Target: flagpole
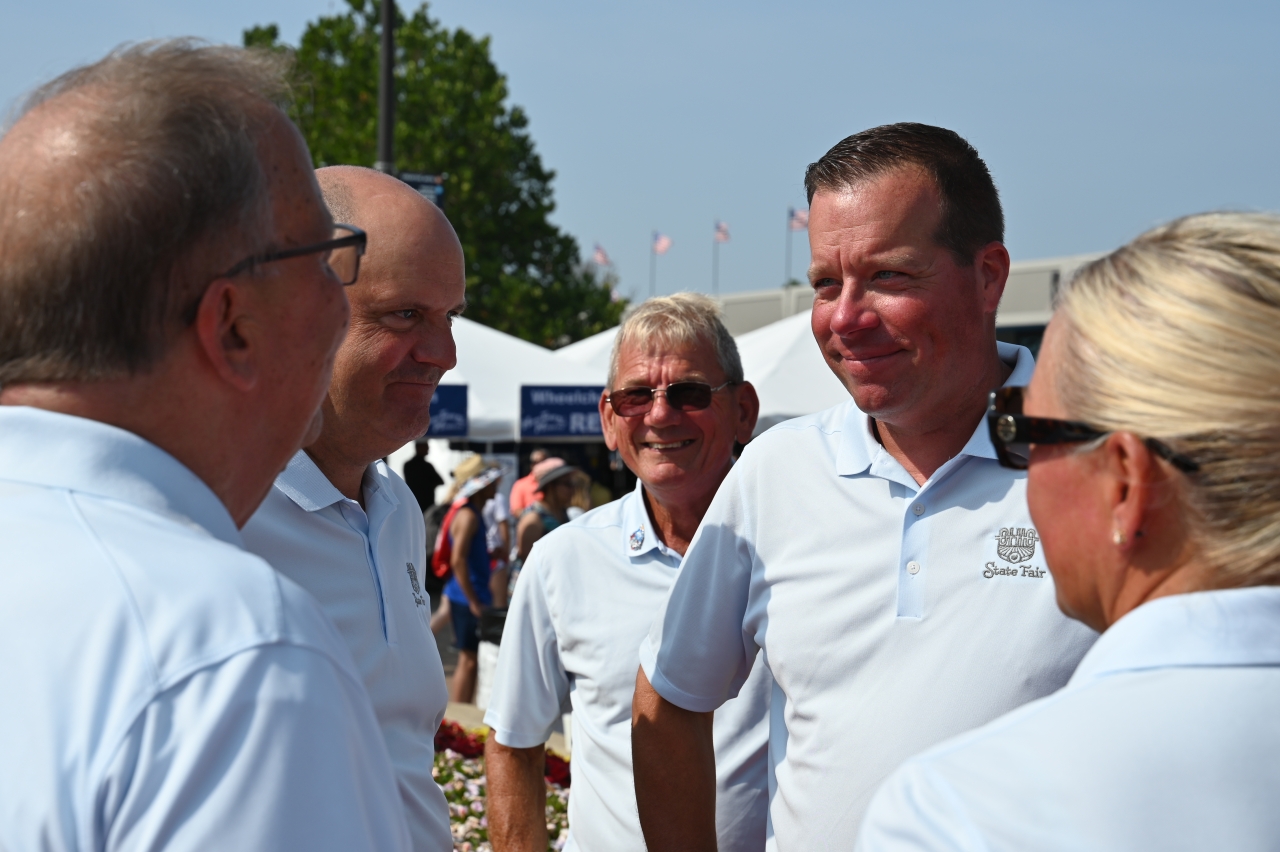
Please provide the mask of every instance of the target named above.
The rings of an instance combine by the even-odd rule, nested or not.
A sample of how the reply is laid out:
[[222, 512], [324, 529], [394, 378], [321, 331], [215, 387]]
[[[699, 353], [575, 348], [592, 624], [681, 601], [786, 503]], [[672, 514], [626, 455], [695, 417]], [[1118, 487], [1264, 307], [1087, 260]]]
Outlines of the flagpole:
[[713, 263], [712, 294], [718, 296], [718, 255], [720, 242], [713, 234]]
[[788, 208], [788, 213], [786, 227], [786, 246], [785, 257], [784, 288], [790, 282], [791, 278], [792, 229], [791, 224], [794, 215], [792, 208]]
[[656, 258], [657, 256], [655, 243], [657, 235], [655, 231], [653, 240], [651, 240], [650, 265], [650, 279], [649, 294], [652, 299], [656, 294]]

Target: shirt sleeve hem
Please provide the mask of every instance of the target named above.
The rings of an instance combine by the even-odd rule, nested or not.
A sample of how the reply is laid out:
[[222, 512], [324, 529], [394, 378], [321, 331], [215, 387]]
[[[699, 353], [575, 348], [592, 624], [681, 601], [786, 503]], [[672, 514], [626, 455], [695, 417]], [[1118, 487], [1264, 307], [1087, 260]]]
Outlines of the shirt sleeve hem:
[[487, 715], [483, 721], [492, 729], [492, 735], [499, 744], [509, 748], [535, 748], [543, 745], [549, 740], [551, 732], [550, 730], [540, 737], [538, 735], [519, 732], [499, 727], [494, 724], [496, 720]]
[[647, 637], [641, 645], [640, 652], [641, 667], [653, 688], [658, 694], [671, 703], [688, 711], [701, 713], [712, 712], [725, 702], [694, 695], [678, 688], [667, 679], [657, 665], [656, 653], [651, 646], [650, 641]]

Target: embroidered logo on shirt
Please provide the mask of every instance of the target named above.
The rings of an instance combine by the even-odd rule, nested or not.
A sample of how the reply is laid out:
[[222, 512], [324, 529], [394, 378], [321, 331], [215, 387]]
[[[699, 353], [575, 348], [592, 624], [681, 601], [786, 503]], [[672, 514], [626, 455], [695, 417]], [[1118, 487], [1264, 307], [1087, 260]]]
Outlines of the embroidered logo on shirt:
[[645, 537], [644, 528], [642, 527], [633, 532], [630, 537], [629, 544], [631, 551], [639, 551], [643, 545]]
[[997, 554], [1003, 559], [1012, 563], [1021, 563], [1029, 560], [1034, 556], [1038, 534], [1034, 528], [1003, 528], [997, 536]]
[[415, 603], [417, 606], [422, 607], [426, 605], [421, 590], [417, 576], [415, 567], [411, 562], [407, 562], [406, 564]]
[[1000, 566], [994, 561], [988, 561], [984, 567], [983, 576], [988, 579], [998, 576], [1017, 576], [1039, 578], [1046, 576], [1046, 569], [1031, 565], [1020, 565], [1034, 557], [1038, 539], [1038, 534], [1034, 528], [1002, 528], [996, 538], [997, 545], [996, 550], [999, 557], [1007, 562], [1015, 564]]

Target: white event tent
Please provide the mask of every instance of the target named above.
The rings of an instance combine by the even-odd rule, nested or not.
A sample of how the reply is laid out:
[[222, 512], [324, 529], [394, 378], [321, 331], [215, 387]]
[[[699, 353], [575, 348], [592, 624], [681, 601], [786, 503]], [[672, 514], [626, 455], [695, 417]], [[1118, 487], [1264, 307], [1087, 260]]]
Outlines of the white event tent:
[[484, 442], [519, 441], [521, 385], [604, 385], [604, 376], [591, 368], [557, 357], [549, 350], [467, 319], [459, 318], [454, 321], [453, 334], [456, 344], [458, 366], [444, 375], [441, 385], [468, 385], [468, 440]]
[[746, 377], [755, 387], [762, 403], [756, 429], [756, 435], [787, 419], [817, 412], [848, 400], [850, 395], [825, 362], [811, 331], [809, 312], [805, 311], [735, 337]]
[[[784, 420], [820, 411], [849, 399], [848, 394], [826, 364], [810, 331], [809, 312], [805, 311], [735, 337], [746, 377], [756, 388], [762, 403], [756, 434]], [[615, 327], [557, 350], [554, 355], [557, 359], [593, 371], [595, 384], [604, 384], [613, 343], [617, 331]]]

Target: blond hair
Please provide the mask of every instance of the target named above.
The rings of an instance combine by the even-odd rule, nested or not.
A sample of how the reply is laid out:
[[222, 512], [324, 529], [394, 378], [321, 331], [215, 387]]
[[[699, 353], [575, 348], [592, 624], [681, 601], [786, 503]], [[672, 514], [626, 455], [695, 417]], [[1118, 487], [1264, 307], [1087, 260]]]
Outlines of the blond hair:
[[668, 296], [651, 298], [630, 309], [624, 317], [613, 344], [608, 375], [608, 387], [612, 391], [619, 364], [620, 354], [624, 346], [635, 345], [653, 353], [677, 348], [710, 345], [727, 380], [736, 383], [743, 382], [743, 370], [735, 341], [722, 322], [720, 303], [704, 295], [684, 292]]
[[1280, 216], [1216, 212], [1183, 218], [1145, 233], [1126, 246], [1084, 267], [1060, 294], [1055, 319], [1064, 347], [1063, 367], [1054, 375], [1063, 403], [1072, 416], [1106, 431], [1122, 430], [1161, 440], [1198, 463], [1200, 471], [1187, 475], [1183, 497], [1191, 518], [1193, 540], [1221, 586], [1280, 584]]

